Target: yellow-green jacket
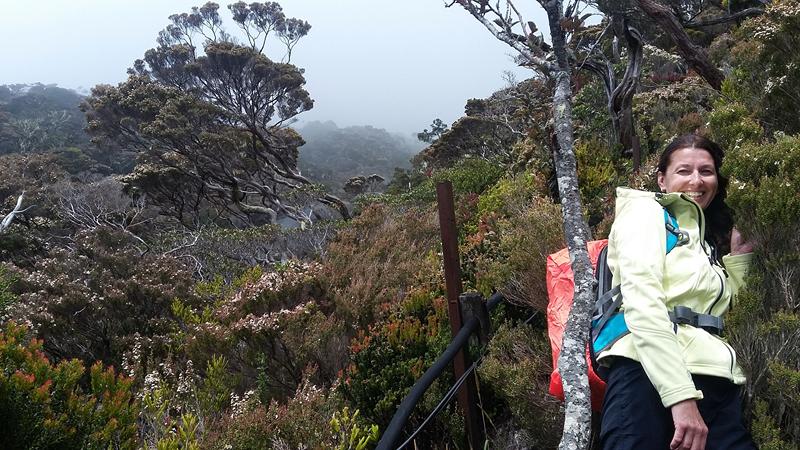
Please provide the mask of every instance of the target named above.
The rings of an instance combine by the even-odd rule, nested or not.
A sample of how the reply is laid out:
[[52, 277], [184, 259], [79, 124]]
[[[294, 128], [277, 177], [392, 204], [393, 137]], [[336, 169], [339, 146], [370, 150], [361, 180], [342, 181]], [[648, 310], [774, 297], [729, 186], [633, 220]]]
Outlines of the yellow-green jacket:
[[[750, 254], [723, 257], [724, 269], [711, 261], [709, 245], [703, 240], [705, 223], [702, 209], [686, 195], [679, 193], [665, 194], [618, 188], [615, 219], [609, 236], [608, 263], [613, 275], [613, 285], [620, 285], [625, 321], [630, 332], [597, 357], [601, 364], [608, 356], [623, 356], [640, 362], [660, 396], [665, 408], [689, 398], [702, 399], [702, 392], [695, 388], [690, 374], [712, 375], [725, 378], [742, 385], [746, 377], [737, 363], [734, 350], [722, 339], [700, 328], [671, 323], [668, 313], [677, 305], [688, 306], [696, 312], [724, 316], [732, 304], [733, 297], [741, 285], [751, 259]], [[667, 208], [677, 220], [680, 229], [689, 233], [689, 242], [666, 253], [666, 234], [663, 207]]]

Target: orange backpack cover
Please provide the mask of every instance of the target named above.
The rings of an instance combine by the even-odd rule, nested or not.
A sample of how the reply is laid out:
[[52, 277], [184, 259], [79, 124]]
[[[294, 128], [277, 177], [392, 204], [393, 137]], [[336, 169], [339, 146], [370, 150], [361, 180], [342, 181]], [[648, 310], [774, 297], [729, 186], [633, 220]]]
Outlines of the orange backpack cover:
[[[546, 264], [546, 281], [548, 293], [547, 321], [549, 338], [552, 352], [553, 368], [550, 379], [549, 393], [559, 399], [564, 400], [562, 381], [557, 368], [557, 363], [562, 343], [563, 334], [573, 301], [574, 289], [574, 280], [568, 250], [565, 248], [548, 256]], [[587, 347], [587, 360], [589, 371], [589, 381], [591, 393], [591, 403], [593, 411], [600, 411], [605, 390], [605, 384], [593, 370], [589, 358], [589, 352]], [[599, 254], [603, 248], [607, 246], [607, 240], [589, 241], [587, 245], [592, 267], [596, 267]]]

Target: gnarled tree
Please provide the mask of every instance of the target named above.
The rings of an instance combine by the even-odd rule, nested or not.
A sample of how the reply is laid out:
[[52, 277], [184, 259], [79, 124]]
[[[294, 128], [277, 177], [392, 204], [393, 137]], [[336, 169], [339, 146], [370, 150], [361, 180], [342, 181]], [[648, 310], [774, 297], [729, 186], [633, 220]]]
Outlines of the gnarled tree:
[[[297, 115], [312, 108], [313, 102], [304, 86], [303, 70], [289, 63], [292, 49], [311, 27], [306, 21], [286, 17], [277, 3], [235, 3], [228, 6], [247, 40], [244, 44], [237, 43], [223, 28], [217, 4], [210, 2], [187, 13], [170, 16], [171, 24], [158, 35], [158, 47], [147, 51], [143, 60], [137, 60], [129, 71], [129, 79], [117, 86], [96, 86], [84, 105], [90, 132], [97, 143], [136, 149], [140, 155], [135, 171], [124, 180], [130, 190], [144, 194], [165, 213], [176, 217], [189, 226], [211, 220], [241, 226], [274, 222], [281, 214], [303, 222], [311, 219], [301, 206], [287, 201], [293, 192], [310, 189], [312, 184], [297, 168], [298, 147], [303, 144], [302, 138], [287, 126]], [[275, 62], [262, 52], [275, 37], [286, 49], [281, 62]], [[348, 217], [348, 208], [339, 198], [322, 193], [317, 200], [339, 210], [344, 217]]]

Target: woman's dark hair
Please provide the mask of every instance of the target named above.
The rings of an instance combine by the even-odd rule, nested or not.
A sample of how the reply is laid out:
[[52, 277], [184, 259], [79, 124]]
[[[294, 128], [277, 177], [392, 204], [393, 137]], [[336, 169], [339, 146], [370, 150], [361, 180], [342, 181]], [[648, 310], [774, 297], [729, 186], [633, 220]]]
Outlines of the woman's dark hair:
[[732, 212], [725, 202], [729, 180], [721, 174], [720, 170], [724, 156], [724, 152], [718, 144], [702, 136], [695, 134], [686, 134], [675, 139], [665, 148], [660, 157], [657, 168], [659, 172], [665, 173], [670, 162], [672, 153], [678, 150], [688, 148], [701, 149], [707, 151], [712, 157], [714, 164], [718, 182], [717, 194], [705, 210], [704, 214], [706, 219], [705, 238], [713, 244], [721, 255], [728, 253], [730, 244], [729, 238], [733, 223]]

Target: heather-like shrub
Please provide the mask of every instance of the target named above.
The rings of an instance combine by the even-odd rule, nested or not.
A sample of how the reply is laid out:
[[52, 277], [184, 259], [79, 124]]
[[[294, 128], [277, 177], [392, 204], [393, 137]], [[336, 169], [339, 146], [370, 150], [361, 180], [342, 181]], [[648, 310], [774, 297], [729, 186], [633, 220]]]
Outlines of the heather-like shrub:
[[732, 181], [728, 191], [728, 202], [741, 219], [737, 225], [740, 229], [754, 237], [760, 244], [767, 245], [775, 243], [788, 250], [793, 249], [799, 235], [796, 231], [797, 219], [800, 215], [800, 198], [797, 194], [797, 190], [800, 185], [800, 136], [786, 136], [779, 133], [774, 142], [763, 144], [745, 144], [728, 151], [723, 170], [731, 177]]
[[0, 265], [0, 320], [4, 320], [7, 307], [11, 305], [12, 302], [16, 301], [17, 296], [12, 289], [13, 284], [16, 282], [16, 276], [10, 271], [8, 267], [4, 265]]
[[[401, 402], [415, 382], [445, 349], [450, 339], [445, 299], [422, 289], [407, 293], [406, 297], [386, 321], [371, 326], [368, 331], [361, 331], [351, 344], [351, 364], [347, 367], [340, 389], [351, 407], [359, 409], [366, 420], [385, 428]], [[416, 441], [422, 448], [431, 448], [446, 441], [459, 442], [461, 432], [459, 426], [453, 426], [453, 413], [452, 409], [440, 415], [424, 429]], [[409, 430], [415, 428], [435, 406], [453, 381], [451, 371], [446, 371], [430, 388], [408, 421]]]
[[696, 131], [699, 125], [705, 123], [703, 119], [711, 109], [713, 100], [717, 94], [705, 81], [698, 77], [688, 77], [676, 82], [660, 86], [647, 91], [636, 94], [633, 101], [633, 110], [637, 121], [636, 125], [640, 138], [643, 158], [653, 154], [659, 154], [668, 142], [676, 136]]
[[88, 385], [83, 387], [80, 382], [86, 370], [79, 360], [62, 361], [53, 366], [42, 351], [42, 341], [28, 338], [26, 328], [9, 321], [0, 333], [0, 418], [4, 431], [0, 435], [0, 447], [7, 449], [137, 449], [136, 434], [137, 405], [131, 394], [131, 380], [115, 374], [113, 368], [104, 369], [99, 362], [91, 366]]
[[55, 215], [47, 206], [49, 202], [46, 188], [66, 175], [62, 168], [58, 166], [57, 157], [52, 153], [18, 154], [0, 155], [0, 211], [3, 216], [13, 209], [19, 196], [24, 193], [22, 207], [25, 211], [24, 215], [18, 216], [4, 233], [0, 233], [0, 260], [12, 263], [18, 266], [29, 267], [45, 254], [52, 241], [52, 234], [61, 235], [62, 231], [56, 226]]
[[267, 225], [245, 228], [226, 228], [213, 226], [191, 231], [181, 228], [160, 234], [154, 240], [153, 246], [170, 252], [170, 254], [191, 264], [196, 276], [204, 280], [211, 280], [218, 276], [227, 283], [233, 281], [243, 272], [259, 265], [271, 265], [293, 259], [309, 259], [321, 257], [327, 251], [327, 243], [335, 237], [339, 222], [327, 221], [319, 221], [309, 226], [290, 228], [284, 228], [278, 225]]
[[354, 329], [364, 328], [382, 316], [383, 312], [401, 300], [412, 287], [421, 286], [431, 289], [439, 289], [442, 283], [439, 257], [435, 253], [439, 246], [439, 232], [434, 209], [427, 207], [398, 208], [382, 204], [373, 204], [368, 207], [346, 227], [341, 229], [335, 241], [330, 244], [326, 257], [322, 261], [321, 281], [336, 303], [337, 316]]
[[139, 416], [140, 440], [146, 448], [199, 448], [197, 442], [208, 427], [220, 419], [227, 411], [232, 399], [233, 379], [227, 371], [227, 362], [224, 357], [213, 356], [207, 364], [204, 374], [195, 373], [193, 361], [188, 360], [179, 367], [174, 361], [167, 359], [145, 376], [137, 395], [140, 400], [141, 410]]
[[203, 311], [191, 311], [179, 303], [174, 306], [181, 320], [181, 337], [187, 357], [202, 365], [214, 354], [225, 355], [229, 362], [229, 370], [237, 379], [237, 392], [253, 390], [265, 405], [273, 399], [285, 399], [296, 391], [307, 368], [314, 367], [310, 380], [318, 384], [331, 384], [346, 361], [346, 346], [347, 332], [339, 318], [332, 315], [334, 306], [326, 297], [319, 278], [322, 267], [317, 263], [289, 262], [277, 265], [271, 272], [255, 268], [233, 283], [239, 288], [225, 294], [214, 306]]
[[800, 57], [796, 50], [800, 44], [800, 9], [796, 0], [774, 0], [767, 4], [765, 13], [745, 21], [735, 33], [737, 43], [731, 50], [733, 71], [726, 81], [726, 88], [723, 92], [730, 101], [740, 103], [766, 130], [768, 134], [778, 131], [794, 134], [800, 131], [800, 116], [796, 113], [800, 107], [800, 100], [797, 95], [797, 87], [800, 82]]
[[116, 231], [102, 228], [91, 232], [83, 232], [76, 235], [73, 248], [55, 248], [48, 257], [37, 260], [32, 270], [19, 269], [19, 299], [7, 307], [7, 316], [11, 319], [28, 325], [44, 342], [44, 350], [55, 359], [80, 358], [87, 362], [99, 360], [116, 365], [121, 363], [123, 354], [130, 349], [135, 335], [148, 339], [149, 351], [165, 345], [164, 337], [171, 331], [171, 303], [177, 296], [192, 305], [201, 300], [193, 294], [191, 274], [177, 261], [170, 257], [149, 254], [141, 255], [130, 247], [129, 235]]
[[560, 402], [548, 394], [549, 379], [552, 368], [549, 342], [545, 332], [524, 324], [513, 327], [506, 323], [500, 326], [495, 332], [487, 348], [487, 354], [478, 370], [482, 386], [487, 387], [503, 406], [496, 404], [483, 405], [486, 410], [501, 410], [506, 407], [510, 412], [513, 429], [521, 431], [525, 441], [524, 448], [556, 448], [560, 437], [563, 419]]
[[800, 215], [800, 198], [796, 187], [800, 184], [800, 137], [778, 135], [774, 142], [761, 144], [745, 143], [729, 151], [723, 170], [732, 178], [727, 201], [737, 214], [737, 227], [756, 244], [754, 263], [751, 269], [747, 289], [740, 293], [726, 323], [730, 325], [729, 337], [736, 348], [740, 362], [748, 374], [747, 398], [756, 402], [753, 417], [753, 435], [762, 448], [795, 448], [800, 439], [800, 421], [796, 413], [800, 408], [800, 340], [800, 274], [800, 235], [797, 231], [797, 219]]
[[[494, 226], [490, 227], [488, 222], [473, 235], [466, 239], [467, 248], [479, 246], [483, 248], [480, 255], [466, 251], [463, 264], [467, 267], [474, 267], [476, 287], [487, 296], [495, 289], [499, 289], [511, 302], [531, 307], [535, 310], [544, 311], [547, 304], [547, 296], [545, 284], [545, 261], [546, 257], [564, 246], [562, 226], [562, 217], [560, 207], [552, 203], [549, 199], [535, 197], [528, 203], [514, 206], [515, 212], [504, 219], [494, 221]], [[491, 251], [487, 251], [485, 247], [492, 247]], [[513, 205], [511, 200], [506, 205]]]
[[340, 400], [326, 389], [318, 387], [304, 377], [296, 392], [284, 402], [272, 401], [265, 405], [257, 403], [234, 405], [230, 415], [222, 419], [204, 438], [203, 447], [216, 450], [239, 449], [304, 449], [335, 448], [335, 434], [330, 422], [341, 406]]

